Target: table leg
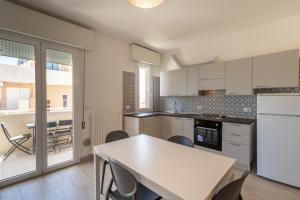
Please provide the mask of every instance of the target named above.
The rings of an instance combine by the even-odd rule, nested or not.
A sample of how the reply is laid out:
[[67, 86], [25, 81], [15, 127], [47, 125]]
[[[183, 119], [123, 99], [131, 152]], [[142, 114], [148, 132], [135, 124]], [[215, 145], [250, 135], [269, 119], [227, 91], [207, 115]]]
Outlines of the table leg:
[[100, 200], [100, 189], [101, 185], [99, 184], [101, 184], [100, 179], [101, 181], [100, 172], [101, 174], [100, 170], [100, 166], [101, 158], [96, 154], [94, 154], [94, 177], [95, 183], [94, 181], [95, 191], [95, 200]]

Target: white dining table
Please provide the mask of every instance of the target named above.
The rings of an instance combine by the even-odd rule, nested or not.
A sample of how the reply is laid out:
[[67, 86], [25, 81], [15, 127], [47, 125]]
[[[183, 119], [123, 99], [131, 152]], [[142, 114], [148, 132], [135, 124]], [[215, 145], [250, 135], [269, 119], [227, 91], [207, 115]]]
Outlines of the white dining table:
[[100, 181], [103, 161], [111, 158], [115, 160], [122, 166], [132, 173], [138, 181], [164, 198], [168, 200], [204, 200], [211, 199], [214, 194], [223, 186], [233, 179], [235, 160], [230, 158], [208, 152], [198, 149], [188, 147], [142, 134], [130, 138], [96, 146], [94, 148], [95, 189], [95, 199], [100, 200]]

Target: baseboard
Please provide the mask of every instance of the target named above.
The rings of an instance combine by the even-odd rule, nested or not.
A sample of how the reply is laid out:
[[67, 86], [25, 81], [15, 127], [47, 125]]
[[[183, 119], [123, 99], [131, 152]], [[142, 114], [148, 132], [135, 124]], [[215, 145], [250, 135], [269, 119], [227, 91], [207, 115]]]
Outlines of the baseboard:
[[94, 158], [93, 154], [88, 154], [90, 155], [85, 156], [81, 158], [80, 157], [80, 162], [90, 161], [94, 159]]

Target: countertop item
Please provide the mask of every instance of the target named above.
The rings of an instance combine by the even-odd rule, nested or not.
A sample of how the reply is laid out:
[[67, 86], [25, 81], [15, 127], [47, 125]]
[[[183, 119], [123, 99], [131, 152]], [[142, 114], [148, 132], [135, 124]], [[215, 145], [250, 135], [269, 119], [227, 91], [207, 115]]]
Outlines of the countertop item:
[[[234, 171], [235, 160], [230, 158], [193, 148], [188, 147], [145, 135], [139, 135], [126, 139], [101, 145], [94, 147], [96, 172], [96, 183], [98, 183], [100, 176], [98, 168], [101, 158], [107, 160], [110, 158], [114, 159], [120, 164], [131, 172], [137, 179], [141, 183], [166, 199], [179, 200], [202, 200], [211, 199], [215, 192], [233, 177]], [[96, 188], [101, 188], [97, 184]]]
[[228, 117], [219, 118], [213, 119], [215, 118], [210, 118], [204, 117], [198, 114], [180, 113], [159, 112], [158, 112], [142, 112], [138, 113], [132, 113], [124, 114], [124, 116], [131, 117], [142, 118], [146, 117], [159, 116], [159, 115], [166, 116], [170, 116], [186, 118], [193, 118], [215, 121], [225, 122], [229, 123], [233, 123], [249, 125], [255, 122], [255, 119], [244, 118]]

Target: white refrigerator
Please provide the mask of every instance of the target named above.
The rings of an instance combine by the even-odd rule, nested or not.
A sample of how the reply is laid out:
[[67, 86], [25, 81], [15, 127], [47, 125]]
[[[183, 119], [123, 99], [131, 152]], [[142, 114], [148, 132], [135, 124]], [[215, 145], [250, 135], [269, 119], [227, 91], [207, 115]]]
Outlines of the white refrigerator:
[[270, 179], [297, 187], [300, 187], [300, 94], [279, 94], [275, 95], [258, 95], [257, 98], [257, 174]]

